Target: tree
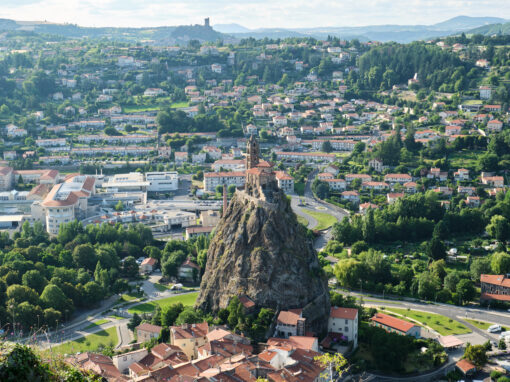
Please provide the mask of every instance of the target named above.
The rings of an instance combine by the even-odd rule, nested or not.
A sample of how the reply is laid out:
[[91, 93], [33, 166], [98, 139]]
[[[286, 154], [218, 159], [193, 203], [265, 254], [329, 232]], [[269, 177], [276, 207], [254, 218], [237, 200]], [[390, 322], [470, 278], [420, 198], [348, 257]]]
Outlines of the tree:
[[129, 256], [124, 259], [124, 261], [122, 267], [122, 271], [123, 275], [129, 278], [134, 278], [138, 276], [139, 268], [135, 258], [133, 256]]
[[463, 357], [474, 364], [478, 368], [482, 367], [486, 364], [487, 360], [486, 350], [484, 345], [472, 345], [468, 343], [466, 347], [465, 352]]
[[500, 339], [498, 345], [498, 349], [502, 350], [506, 350], [507, 346], [506, 347], [506, 343], [504, 339]]
[[102, 287], [94, 281], [90, 281], [84, 285], [84, 287], [86, 302], [90, 305], [96, 304], [98, 302], [103, 298], [104, 291]]
[[14, 302], [14, 304], [19, 304], [22, 302], [26, 301], [34, 305], [37, 305], [39, 301], [39, 297], [36, 291], [26, 286], [22, 285], [15, 284], [8, 287], [6, 293], [8, 300]]
[[328, 153], [329, 153], [333, 151], [333, 148], [330, 141], [329, 140], [325, 140], [322, 144], [321, 147], [321, 151]]
[[96, 253], [94, 247], [89, 244], [83, 244], [76, 246], [73, 252], [73, 260], [78, 267], [87, 269], [91, 271], [95, 269], [97, 261]]
[[131, 331], [134, 331], [137, 326], [140, 325], [140, 324], [142, 320], [140, 316], [136, 313], [134, 313], [132, 317], [128, 323], [127, 326]]
[[451, 292], [455, 292], [457, 289], [457, 285], [461, 278], [461, 277], [458, 271], [451, 271], [453, 272], [448, 273], [444, 279], [444, 287]]
[[510, 237], [510, 225], [507, 219], [500, 215], [493, 215], [489, 223], [486, 228], [487, 233], [493, 238], [501, 242], [507, 241]]
[[63, 313], [67, 310], [72, 309], [73, 305], [72, 301], [67, 297], [59, 287], [53, 284], [48, 284], [44, 289], [40, 297], [42, 305], [46, 308], [53, 308], [59, 312]]
[[186, 307], [178, 316], [175, 321], [176, 326], [177, 325], [188, 324], [199, 323], [203, 321], [203, 317], [200, 311], [195, 310], [193, 307]]
[[485, 274], [490, 273], [491, 269], [491, 261], [487, 258], [475, 258], [471, 264], [470, 267], [470, 275], [472, 280], [476, 282], [478, 282], [480, 279], [481, 274]]
[[46, 285], [47, 284], [47, 280], [41, 274], [38, 270], [31, 270], [22, 275], [22, 281], [23, 285], [33, 289], [39, 293], [41, 293]]
[[329, 353], [325, 353], [313, 359], [326, 369], [325, 376], [324, 374], [323, 378], [329, 378], [330, 381], [337, 380], [334, 376], [334, 371], [340, 378], [347, 366], [347, 361], [345, 357], [340, 353], [335, 353], [333, 354]]
[[172, 326], [175, 324], [176, 320], [183, 311], [185, 306], [181, 303], [177, 303], [164, 307], [162, 310], [161, 317], [161, 321], [163, 326]]
[[436, 293], [440, 286], [440, 281], [429, 272], [426, 271], [421, 273], [418, 277], [418, 294], [420, 298], [429, 299], [433, 299]]
[[117, 211], [123, 211], [124, 209], [124, 205], [122, 201], [120, 199], [117, 204], [116, 204], [114, 208], [116, 212]]
[[60, 312], [52, 308], [48, 308], [43, 311], [43, 321], [47, 326], [51, 328], [55, 327], [56, 323], [61, 320], [62, 316]]
[[492, 271], [496, 274], [506, 274], [510, 272], [510, 255], [506, 253], [502, 252], [497, 252], [492, 255], [491, 260], [491, 267]]
[[360, 281], [365, 274], [365, 268], [361, 262], [353, 258], [340, 260], [334, 267], [334, 273], [338, 280], [340, 285], [348, 287], [356, 287], [360, 286], [361, 281]]
[[497, 171], [499, 167], [498, 162], [499, 164], [499, 159], [497, 155], [491, 153], [487, 153], [479, 157], [478, 165], [478, 169], [479, 171], [490, 172]]
[[431, 258], [435, 260], [437, 260], [446, 258], [446, 248], [443, 242], [437, 237], [433, 237], [430, 241], [427, 247], [427, 255]]
[[457, 285], [456, 290], [457, 293], [461, 302], [462, 303], [471, 301], [475, 298], [476, 292], [476, 290], [474, 285], [472, 281], [468, 279], [461, 279]]

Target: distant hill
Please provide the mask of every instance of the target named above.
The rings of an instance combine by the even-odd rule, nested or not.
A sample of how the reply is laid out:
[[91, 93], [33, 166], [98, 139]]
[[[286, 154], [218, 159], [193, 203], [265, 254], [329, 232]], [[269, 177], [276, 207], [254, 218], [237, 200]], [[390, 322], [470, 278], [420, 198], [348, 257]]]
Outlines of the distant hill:
[[500, 23], [488, 25], [472, 29], [465, 33], [472, 34], [480, 34], [489, 36], [492, 35], [499, 34], [503, 34], [507, 35], [510, 34], [510, 22], [506, 22], [508, 23]]
[[83, 27], [72, 24], [60, 24], [34, 21], [36, 22], [17, 21], [5, 19], [0, 19], [0, 30], [21, 30], [54, 35], [69, 38], [106, 38], [119, 41], [152, 41], [157, 44], [186, 44], [191, 40], [195, 39], [204, 42], [212, 42], [229, 37], [209, 27], [202, 25], [170, 26], [147, 28], [125, 28], [105, 27], [101, 28]]
[[471, 29], [486, 25], [499, 23], [503, 23], [509, 21], [502, 18], [494, 17], [474, 17], [462, 16], [458, 16], [443, 22], [432, 25], [439, 30], [454, 29]]
[[247, 28], [241, 25], [235, 23], [231, 23], [229, 24], [217, 24], [213, 25], [213, 27], [216, 31], [227, 34], [236, 33], [241, 33], [250, 32], [250, 29]]
[[289, 29], [285, 28], [272, 28], [250, 29], [238, 24], [218, 24], [213, 28], [202, 25], [168, 26], [147, 28], [99, 28], [83, 27], [71, 24], [59, 24], [44, 22], [17, 21], [6, 19], [0, 19], [0, 30], [21, 30], [54, 35], [66, 38], [106, 38], [118, 41], [142, 41], [146, 43], [163, 44], [179, 44], [184, 45], [193, 39], [203, 42], [214, 42], [218, 40], [228, 40], [253, 37], [258, 39], [267, 38], [312, 37], [319, 39], [325, 39], [329, 36], [333, 36], [348, 40], [356, 38], [363, 42], [371, 40], [384, 42], [391, 41], [406, 43], [417, 40], [424, 40], [456, 34], [463, 32], [488, 34], [509, 33], [508, 20], [495, 17], [477, 17], [459, 16], [440, 23], [429, 25], [384, 25], [353, 27], [326, 27]]
[[[483, 27], [489, 24], [505, 22], [505, 19], [493, 17], [479, 17], [459, 16], [440, 23], [429, 25], [384, 25], [353, 27], [336, 27], [302, 28], [291, 29], [277, 28], [257, 29], [240, 32], [233, 31], [229, 32], [236, 37], [241, 38], [253, 37], [258, 38], [313, 37], [319, 39], [325, 39], [329, 36], [333, 36], [348, 40], [356, 38], [362, 41], [374, 40], [384, 42], [393, 41], [405, 43], [417, 40], [424, 40], [433, 38], [446, 36], [470, 30], [477, 27]], [[247, 29], [239, 25], [240, 28]]]

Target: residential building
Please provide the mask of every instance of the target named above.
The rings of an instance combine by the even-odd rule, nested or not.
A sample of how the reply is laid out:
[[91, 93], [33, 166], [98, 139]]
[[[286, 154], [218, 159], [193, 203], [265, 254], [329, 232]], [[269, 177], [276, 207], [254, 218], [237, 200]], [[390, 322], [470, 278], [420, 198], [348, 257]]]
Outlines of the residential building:
[[388, 193], [387, 196], [387, 202], [390, 204], [392, 204], [397, 200], [404, 197], [405, 194], [403, 193]]
[[491, 186], [496, 187], [503, 187], [504, 185], [504, 180], [503, 176], [492, 176], [482, 172], [481, 177], [482, 184]]
[[287, 311], [280, 311], [277, 320], [276, 325], [275, 332], [278, 337], [288, 338], [291, 336], [303, 336], [306, 331], [306, 319], [302, 315], [302, 309], [294, 309]]
[[368, 163], [369, 166], [373, 168], [375, 172], [381, 173], [384, 169], [383, 161], [379, 159], [371, 159]]
[[469, 179], [469, 170], [461, 168], [462, 169], [458, 169], [455, 173], [454, 171], [454, 180], [459, 181], [468, 181]]
[[335, 154], [319, 153], [295, 152], [276, 152], [277, 158], [278, 160], [299, 161], [306, 161], [327, 162], [334, 162], [336, 157]]
[[158, 338], [160, 333], [163, 328], [161, 326], [149, 324], [150, 323], [143, 323], [141, 324], [135, 328], [135, 330], [137, 334], [137, 342], [140, 343], [148, 342], [149, 341], [153, 338]]
[[328, 333], [342, 334], [346, 341], [353, 341], [353, 347], [356, 348], [358, 340], [358, 310], [351, 308], [335, 307], [331, 307], [328, 322]]
[[345, 180], [343, 179], [324, 179], [324, 182], [327, 183], [330, 189], [331, 190], [338, 191], [345, 190], [347, 186], [347, 184]]
[[204, 173], [204, 182], [203, 180], [204, 187], [204, 191], [209, 192], [215, 192], [216, 187], [219, 186], [227, 185], [227, 187], [231, 185], [235, 185], [237, 187], [243, 187], [245, 183], [245, 171], [237, 171], [235, 172], [220, 172]]
[[189, 259], [187, 259], [178, 269], [178, 279], [182, 281], [191, 282], [196, 282], [198, 277], [200, 273], [200, 267]]
[[414, 324], [392, 316], [382, 313], [376, 313], [371, 319], [371, 325], [377, 327], [381, 328], [390, 333], [396, 333], [402, 335], [407, 335], [412, 336], [416, 338], [420, 338], [420, 327]]
[[284, 171], [275, 171], [276, 181], [277, 179], [278, 187], [281, 189], [287, 194], [293, 194], [294, 192], [294, 179]]
[[480, 276], [481, 292], [481, 300], [490, 301], [492, 300], [504, 302], [510, 302], [510, 279], [505, 275], [495, 275], [483, 274]]
[[157, 259], [148, 257], [143, 260], [140, 266], [140, 270], [142, 273], [149, 274], [153, 272], [157, 264]]
[[191, 360], [196, 359], [198, 355], [198, 349], [207, 343], [207, 335], [210, 329], [206, 321], [202, 323], [194, 324], [185, 324], [178, 326], [174, 326], [170, 327], [170, 343], [175, 346], [179, 347], [186, 355]]
[[384, 176], [384, 181], [389, 183], [392, 184], [397, 183], [404, 184], [408, 182], [412, 181], [412, 177], [408, 174], [388, 174]]
[[95, 178], [86, 176], [78, 175], [66, 179], [64, 183], [54, 185], [52, 189], [41, 204], [45, 211], [45, 218], [47, 232], [51, 235], [57, 235], [61, 224], [70, 222], [76, 219], [81, 219], [86, 217], [88, 205], [88, 198], [95, 194]]

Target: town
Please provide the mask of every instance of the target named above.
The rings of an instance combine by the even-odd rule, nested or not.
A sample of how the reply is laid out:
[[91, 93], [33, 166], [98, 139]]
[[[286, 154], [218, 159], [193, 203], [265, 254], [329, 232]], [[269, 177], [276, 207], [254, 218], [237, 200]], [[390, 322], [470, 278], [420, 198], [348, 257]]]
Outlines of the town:
[[[178, 45], [145, 44], [104, 39], [77, 39], [19, 31], [0, 33], [0, 230], [0, 331], [3, 353], [30, 351], [14, 343], [29, 345], [43, 360], [54, 356], [64, 369], [74, 368], [109, 381], [243, 381], [400, 380], [510, 380], [510, 328], [510, 200], [508, 172], [510, 165], [510, 36], [504, 35], [462, 34], [403, 44], [330, 38], [234, 39], [227, 41], [191, 41]], [[209, 18], [200, 28], [211, 29]]]

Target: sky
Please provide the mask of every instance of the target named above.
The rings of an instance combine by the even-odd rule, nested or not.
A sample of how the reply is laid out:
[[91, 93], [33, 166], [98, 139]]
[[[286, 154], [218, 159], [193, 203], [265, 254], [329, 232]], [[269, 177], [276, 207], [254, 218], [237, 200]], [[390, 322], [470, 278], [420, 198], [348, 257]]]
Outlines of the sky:
[[236, 23], [252, 29], [270, 27], [292, 28], [336, 26], [356, 26], [390, 24], [433, 24], [459, 15], [474, 16], [492, 16], [510, 19], [510, 0], [183, 0], [18, 0], [0, 0], [0, 18], [8, 18], [18, 20], [39, 21], [46, 20], [52, 22], [77, 24], [83, 26], [95, 26], [142, 27], [183, 25], [203, 23], [203, 17], [210, 17], [212, 25]]

